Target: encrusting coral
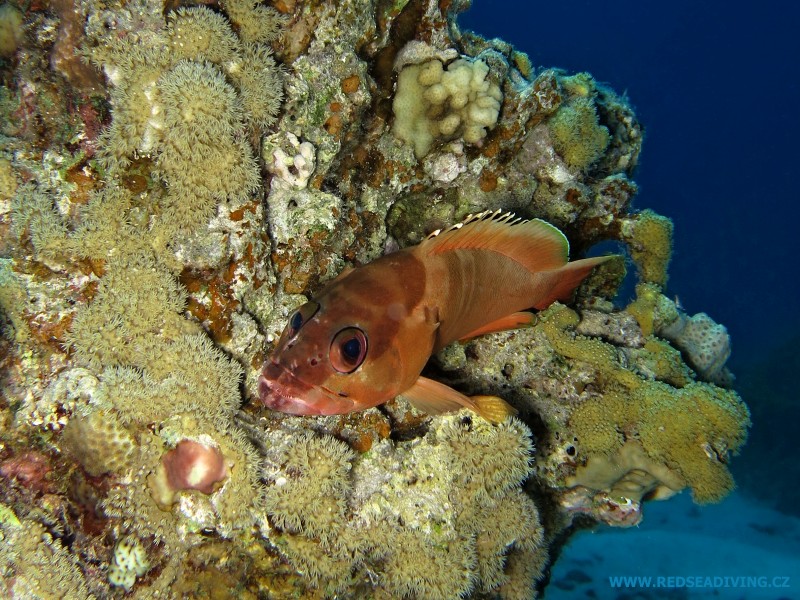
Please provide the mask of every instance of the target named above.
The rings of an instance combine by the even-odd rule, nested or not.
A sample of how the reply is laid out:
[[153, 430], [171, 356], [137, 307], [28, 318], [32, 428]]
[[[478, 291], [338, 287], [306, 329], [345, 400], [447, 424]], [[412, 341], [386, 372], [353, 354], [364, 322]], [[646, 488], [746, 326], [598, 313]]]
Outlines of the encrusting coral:
[[[666, 296], [673, 224], [665, 217], [632, 208], [643, 129], [626, 100], [585, 74], [538, 68], [508, 44], [459, 30], [455, 13], [466, 4], [429, 1], [369, 4], [353, 0], [264, 4], [256, 0], [232, 0], [192, 7], [154, 0], [90, 1], [25, 8], [25, 39], [1, 62], [6, 86], [0, 94], [0, 325], [0, 425], [0, 591], [34, 597], [285, 597], [532, 598], [542, 591], [550, 562], [576, 526], [594, 522], [626, 527], [641, 521], [645, 504], [689, 488], [698, 502], [718, 501], [733, 485], [726, 463], [744, 442], [749, 419], [725, 366], [731, 343], [725, 328], [702, 313], [691, 316]], [[442, 349], [424, 374], [467, 393], [500, 395], [520, 412], [496, 427], [468, 412], [427, 417], [401, 399], [351, 415], [293, 419], [255, 405], [258, 374], [291, 311], [349, 266], [363, 264], [475, 213], [499, 209], [552, 222], [568, 235], [573, 259], [603, 240], [621, 243], [636, 266], [637, 296], [624, 310], [612, 304], [626, 271], [623, 257], [608, 261], [583, 283], [570, 307], [556, 303], [523, 329], [487, 335]]]
[[728, 371], [725, 365], [731, 353], [731, 340], [726, 328], [722, 325], [715, 322], [704, 312], [691, 316], [686, 314], [677, 306], [676, 302], [663, 295], [660, 286], [649, 283], [640, 283], [636, 288], [636, 299], [626, 307], [626, 311], [633, 315], [646, 335], [656, 335], [668, 341], [683, 354], [688, 365], [692, 367], [703, 380], [725, 387], [730, 387], [734, 376]]
[[638, 439], [651, 459], [678, 471], [699, 502], [716, 502], [733, 488], [733, 480], [725, 465], [729, 452], [737, 452], [744, 442], [749, 421], [748, 410], [735, 393], [709, 384], [694, 382], [675, 388], [663, 382], [644, 379], [622, 368], [613, 347], [596, 340], [584, 340], [571, 337], [567, 330], [578, 323], [578, 315], [563, 306], [555, 306], [542, 315], [542, 323], [549, 341], [562, 356], [587, 363], [597, 370], [596, 378], [601, 396], [584, 401], [572, 410], [568, 421], [578, 440], [578, 447], [588, 454], [611, 454], [620, 449], [626, 439]]

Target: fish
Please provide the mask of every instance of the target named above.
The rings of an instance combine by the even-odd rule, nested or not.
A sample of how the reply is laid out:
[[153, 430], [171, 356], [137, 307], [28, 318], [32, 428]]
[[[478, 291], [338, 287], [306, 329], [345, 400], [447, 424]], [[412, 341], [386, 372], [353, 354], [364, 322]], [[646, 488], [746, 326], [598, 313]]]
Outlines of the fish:
[[465, 407], [492, 422], [501, 422], [517, 411], [497, 396], [469, 396], [421, 374], [431, 355], [453, 342], [524, 326], [536, 319], [530, 309], [542, 310], [556, 301], [568, 301], [581, 281], [598, 265], [613, 257], [607, 256], [568, 261], [569, 241], [558, 228], [541, 219], [522, 220], [512, 213], [495, 210], [471, 215], [452, 227], [434, 232], [419, 244], [383, 256], [362, 266], [347, 269], [291, 314], [273, 352], [263, 366], [258, 382], [259, 399], [267, 408], [295, 415], [336, 415], [365, 410], [401, 396], [419, 410], [435, 415]]

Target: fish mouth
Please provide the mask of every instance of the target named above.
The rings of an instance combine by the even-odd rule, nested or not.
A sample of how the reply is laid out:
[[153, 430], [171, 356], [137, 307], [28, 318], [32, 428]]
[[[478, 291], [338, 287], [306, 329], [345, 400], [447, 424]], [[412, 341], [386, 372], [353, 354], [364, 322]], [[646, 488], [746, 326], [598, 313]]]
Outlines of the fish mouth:
[[265, 364], [259, 377], [258, 386], [259, 399], [264, 405], [273, 410], [285, 413], [302, 416], [343, 414], [355, 410], [354, 402], [350, 398], [342, 397], [328, 389], [318, 385], [313, 385], [303, 381], [282, 365], [270, 360]]

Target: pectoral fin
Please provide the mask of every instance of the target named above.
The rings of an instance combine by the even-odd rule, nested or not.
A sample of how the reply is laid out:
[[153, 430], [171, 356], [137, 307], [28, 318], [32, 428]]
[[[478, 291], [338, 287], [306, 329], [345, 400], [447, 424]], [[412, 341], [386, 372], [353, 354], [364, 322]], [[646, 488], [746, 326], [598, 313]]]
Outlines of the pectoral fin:
[[461, 408], [468, 408], [492, 423], [499, 423], [503, 421], [509, 416], [516, 414], [516, 410], [500, 398], [493, 396], [481, 396], [469, 397], [443, 384], [424, 377], [419, 377], [415, 384], [400, 395], [418, 409], [429, 414], [438, 414], [455, 411]]
[[533, 323], [535, 319], [535, 314], [528, 312], [516, 312], [484, 325], [462, 337], [459, 341], [463, 342], [482, 335], [499, 332], [522, 327]]

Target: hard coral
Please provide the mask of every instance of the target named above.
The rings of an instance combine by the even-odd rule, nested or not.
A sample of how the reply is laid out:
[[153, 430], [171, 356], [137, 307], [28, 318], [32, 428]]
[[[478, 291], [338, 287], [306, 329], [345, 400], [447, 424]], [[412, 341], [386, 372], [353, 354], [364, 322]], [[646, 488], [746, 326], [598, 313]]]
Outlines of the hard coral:
[[718, 324], [705, 313], [699, 313], [690, 317], [677, 306], [676, 302], [663, 295], [659, 286], [647, 283], [643, 283], [636, 286], [637, 297], [625, 310], [635, 317], [646, 335], [657, 335], [671, 342], [683, 355], [688, 365], [692, 367], [701, 379], [729, 388], [734, 376], [724, 367], [731, 353], [731, 339], [724, 325]]
[[725, 365], [731, 353], [731, 342], [730, 337], [725, 326], [717, 323], [705, 313], [699, 313], [690, 317], [681, 313], [678, 319], [670, 325], [659, 330], [659, 334], [673, 342], [675, 346], [683, 352], [689, 363], [704, 380], [724, 385], [729, 382], [730, 378], [725, 371]]
[[395, 120], [392, 129], [393, 134], [412, 146], [418, 159], [427, 155], [435, 141], [462, 138], [467, 144], [479, 144], [497, 121], [502, 100], [502, 93], [497, 85], [488, 78], [489, 68], [484, 61], [461, 58], [449, 64], [446, 70], [439, 59], [433, 59], [422, 64], [404, 66], [400, 72], [393, 104]]
[[90, 475], [97, 476], [106, 473], [124, 474], [133, 464], [135, 442], [129, 431], [121, 424], [113, 411], [97, 410], [82, 414], [76, 414], [71, 417], [64, 429], [62, 438], [63, 448], [72, 454]]
[[[280, 1], [276, 10], [253, 0], [224, 0], [205, 9], [152, 0], [77, 2], [56, 50], [54, 19], [33, 10], [23, 55], [5, 62], [10, 88], [0, 93], [4, 142], [0, 178], [0, 231], [13, 233], [0, 264], [0, 301], [17, 335], [5, 343], [1, 422], [9, 429], [5, 469], [23, 475], [19, 438], [54, 449], [40, 465], [58, 464], [83, 488], [69, 497], [61, 468], [30, 480], [49, 493], [15, 496], [21, 485], [6, 486], [8, 508], [0, 506], [0, 570], [7, 595], [81, 597], [88, 588], [98, 595], [233, 595], [240, 597], [304, 595], [533, 598], [552, 549], [578, 512], [618, 526], [640, 518], [644, 500], [690, 485], [700, 500], [716, 497], [731, 484], [723, 461], [742, 441], [747, 416], [734, 393], [698, 383], [675, 347], [660, 339], [681, 314], [661, 293], [669, 247], [666, 227], [629, 213], [642, 129], [626, 102], [585, 75], [533, 69], [508, 43], [458, 31], [454, 13], [464, 2]], [[451, 349], [431, 375], [453, 375], [453, 386], [508, 397], [524, 419], [493, 428], [462, 413], [431, 418], [411, 415], [404, 403], [343, 418], [294, 419], [241, 406], [289, 309], [349, 264], [361, 264], [473, 213], [500, 207], [564, 227], [577, 255], [601, 239], [628, 243], [645, 281], [636, 303], [620, 314], [610, 304], [623, 270], [599, 270], [577, 297], [581, 313], [549, 311], [531, 328], [488, 336]], [[99, 100], [71, 112], [62, 72], [74, 45], [108, 74], [110, 106]], [[419, 69], [410, 103], [425, 119], [420, 148], [392, 133], [392, 104], [403, 106], [404, 68]], [[68, 533], [69, 549], [24, 517], [22, 497], [34, 503], [33, 512]], [[584, 125], [582, 140], [558, 135], [568, 117]], [[135, 540], [133, 551], [113, 555], [113, 540]], [[190, 476], [193, 462], [211, 463], [207, 478]], [[139, 562], [154, 566], [146, 578], [127, 568]], [[97, 517], [82, 523], [84, 499]], [[270, 173], [268, 189], [261, 186], [261, 166]], [[111, 122], [98, 141], [93, 126]], [[287, 39], [268, 47], [287, 24]], [[110, 571], [123, 589], [109, 590]], [[160, 473], [163, 494], [151, 485]]]

